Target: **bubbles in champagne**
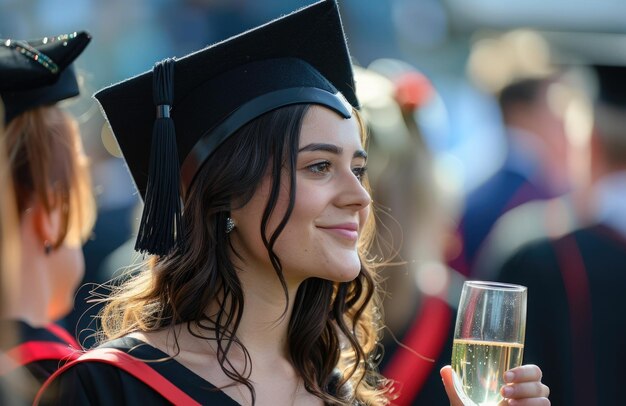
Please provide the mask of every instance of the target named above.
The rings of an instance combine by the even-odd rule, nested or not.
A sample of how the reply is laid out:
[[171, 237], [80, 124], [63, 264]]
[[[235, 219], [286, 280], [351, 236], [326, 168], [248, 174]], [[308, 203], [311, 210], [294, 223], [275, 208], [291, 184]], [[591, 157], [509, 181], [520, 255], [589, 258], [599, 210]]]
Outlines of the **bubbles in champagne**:
[[507, 370], [521, 365], [523, 353], [523, 344], [459, 339], [455, 339], [453, 344], [452, 361], [452, 367], [460, 377], [465, 394], [477, 404], [481, 406], [496, 406], [502, 399], [500, 389], [504, 384], [503, 375]]

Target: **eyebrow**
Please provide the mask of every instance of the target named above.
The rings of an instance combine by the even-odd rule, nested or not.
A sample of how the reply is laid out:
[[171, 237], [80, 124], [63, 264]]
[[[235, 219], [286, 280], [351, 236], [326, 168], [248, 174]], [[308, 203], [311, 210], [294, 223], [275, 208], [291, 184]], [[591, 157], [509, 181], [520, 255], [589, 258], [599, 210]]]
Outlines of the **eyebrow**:
[[[343, 148], [333, 144], [321, 143], [311, 143], [299, 149], [297, 153], [308, 151], [324, 151], [332, 153], [337, 155], [341, 155], [343, 151]], [[363, 150], [358, 150], [353, 153], [353, 158], [360, 158], [367, 159], [367, 153]]]

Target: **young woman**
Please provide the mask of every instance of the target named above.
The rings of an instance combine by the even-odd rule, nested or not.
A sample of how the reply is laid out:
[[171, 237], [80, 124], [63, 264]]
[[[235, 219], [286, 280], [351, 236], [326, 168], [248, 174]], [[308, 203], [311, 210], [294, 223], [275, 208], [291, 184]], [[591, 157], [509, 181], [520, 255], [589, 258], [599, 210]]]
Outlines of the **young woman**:
[[[324, 1], [177, 61], [167, 60], [157, 64], [154, 70], [106, 89], [97, 94], [120, 145], [145, 204], [136, 248], [155, 255], [148, 266], [124, 282], [109, 300], [102, 314], [104, 344], [57, 374], [40, 394], [44, 403], [155, 404], [267, 405], [386, 404], [390, 398], [386, 381], [377, 373], [374, 358], [381, 321], [374, 264], [366, 249], [373, 235], [370, 197], [366, 177], [365, 134], [357, 112], [351, 66], [335, 1]], [[540, 397], [537, 382], [524, 397]], [[184, 212], [178, 207], [182, 188]], [[539, 370], [524, 366], [523, 373]]]
[[[0, 47], [0, 69], [3, 79], [0, 85], [0, 95], [4, 101], [6, 126], [1, 140], [7, 151], [12, 188], [9, 194], [15, 197], [14, 205], [17, 210], [17, 221], [18, 233], [7, 237], [7, 243], [19, 244], [20, 250], [10, 252], [16, 258], [3, 270], [3, 280], [11, 280], [11, 287], [3, 299], [0, 315], [0, 330], [13, 330], [14, 338], [3, 341], [1, 348], [5, 362], [0, 373], [0, 379], [12, 388], [14, 398], [23, 398], [31, 403], [38, 388], [37, 384], [24, 388], [9, 383], [18, 375], [34, 378], [34, 382], [43, 383], [63, 362], [77, 357], [78, 345], [70, 334], [52, 323], [71, 311], [74, 291], [81, 279], [83, 270], [81, 243], [91, 229], [95, 213], [88, 170], [76, 121], [59, 108], [55, 103], [78, 94], [78, 85], [71, 64], [91, 40], [85, 32], [33, 41], [2, 40]], [[8, 275], [17, 275], [17, 278], [4, 278]], [[30, 378], [16, 380], [22, 383]]]

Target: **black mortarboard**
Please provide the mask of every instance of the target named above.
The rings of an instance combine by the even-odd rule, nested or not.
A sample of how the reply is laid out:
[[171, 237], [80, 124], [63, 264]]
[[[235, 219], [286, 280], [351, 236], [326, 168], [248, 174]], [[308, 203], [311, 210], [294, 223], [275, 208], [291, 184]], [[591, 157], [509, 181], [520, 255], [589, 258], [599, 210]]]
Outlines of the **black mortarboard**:
[[620, 108], [626, 108], [626, 53], [618, 51], [626, 47], [626, 35], [601, 32], [570, 32], [558, 31], [545, 34], [553, 49], [553, 57], [555, 64], [565, 68], [581, 68], [585, 71], [594, 74], [597, 79], [593, 90], [595, 101], [602, 104]]
[[597, 98], [600, 103], [614, 107], [626, 109], [626, 66], [608, 65], [593, 65], [594, 69], [597, 75], [598, 83], [598, 91]]
[[261, 26], [176, 60], [167, 60], [156, 64], [153, 70], [99, 91], [95, 96], [102, 107], [145, 204], [136, 247], [139, 251], [162, 255], [167, 254], [181, 235], [180, 181], [187, 190], [201, 165], [225, 139], [248, 122], [274, 109], [291, 104], [310, 103], [327, 106], [346, 118], [351, 117], [351, 108], [358, 108], [351, 63], [336, 2], [328, 0], [319, 2]]
[[11, 39], [0, 39], [0, 94], [5, 106], [5, 119], [7, 123], [23, 112], [39, 106], [52, 104], [79, 94], [79, 86], [71, 63], [80, 55], [92, 38], [85, 32], [75, 33], [44, 38], [36, 40], [23, 41]]

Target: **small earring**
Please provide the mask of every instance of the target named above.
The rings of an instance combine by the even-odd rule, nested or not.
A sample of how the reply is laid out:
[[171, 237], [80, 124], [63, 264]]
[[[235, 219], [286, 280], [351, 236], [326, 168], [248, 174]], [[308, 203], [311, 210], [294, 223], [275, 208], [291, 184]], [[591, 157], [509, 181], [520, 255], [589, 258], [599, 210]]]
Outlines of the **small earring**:
[[44, 252], [47, 257], [51, 252], [52, 250], [52, 245], [48, 240], [44, 241]]
[[230, 234], [235, 227], [235, 223], [233, 219], [229, 217], [227, 217], [226, 222], [226, 234]]

